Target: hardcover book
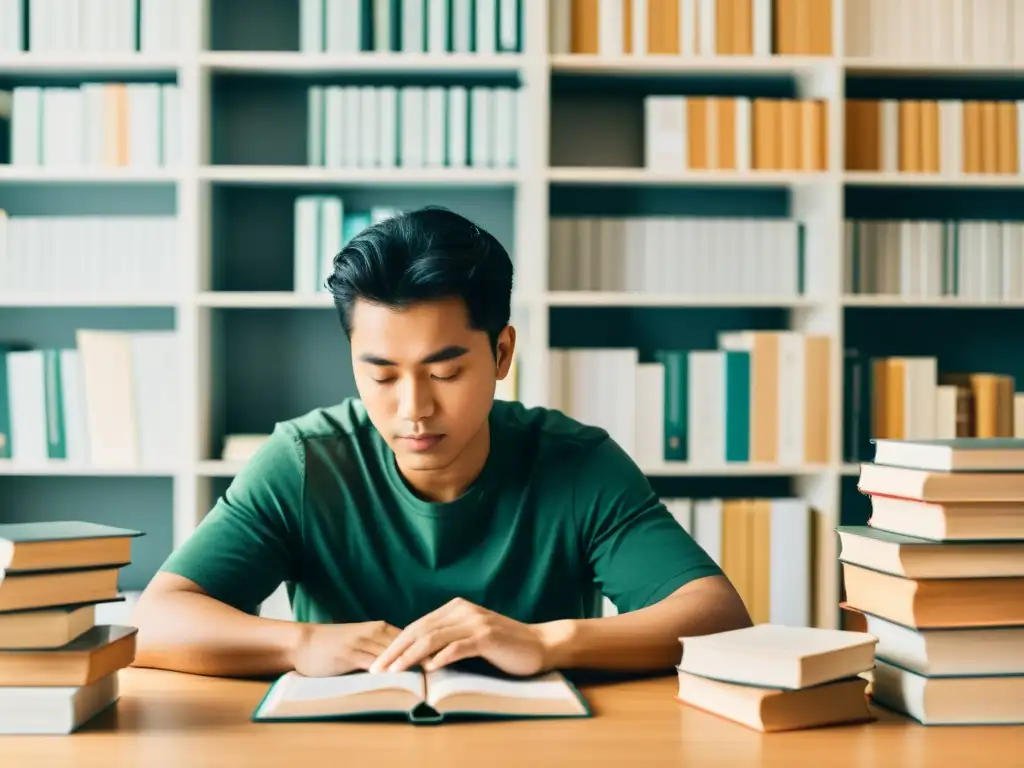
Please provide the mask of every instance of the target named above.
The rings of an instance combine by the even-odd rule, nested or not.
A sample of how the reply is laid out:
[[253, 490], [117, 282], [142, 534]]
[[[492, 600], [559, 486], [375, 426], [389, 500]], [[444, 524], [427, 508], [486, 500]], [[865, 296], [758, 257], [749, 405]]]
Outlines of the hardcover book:
[[589, 706], [573, 683], [557, 672], [524, 678], [487, 674], [448, 668], [429, 672], [416, 670], [394, 673], [357, 672], [333, 677], [306, 677], [294, 672], [286, 673], [274, 682], [252, 715], [253, 721], [375, 719], [403, 719], [415, 724], [437, 724], [448, 719], [477, 719], [578, 718], [592, 716]]

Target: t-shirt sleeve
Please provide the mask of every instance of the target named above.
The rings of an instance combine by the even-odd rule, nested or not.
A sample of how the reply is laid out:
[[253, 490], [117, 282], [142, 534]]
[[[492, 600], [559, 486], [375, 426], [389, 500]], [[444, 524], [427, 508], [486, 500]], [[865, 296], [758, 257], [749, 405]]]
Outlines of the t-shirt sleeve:
[[654, 604], [693, 580], [722, 573], [721, 569], [669, 512], [635, 462], [612, 439], [606, 439], [582, 456], [574, 492], [574, 505], [581, 536], [597, 585], [622, 613]]
[[255, 614], [261, 604], [282, 582], [298, 580], [300, 527], [304, 482], [303, 449], [301, 443], [285, 424], [279, 426], [242, 469], [188, 539], [170, 555], [160, 570], [189, 578], [215, 598], [240, 610]]

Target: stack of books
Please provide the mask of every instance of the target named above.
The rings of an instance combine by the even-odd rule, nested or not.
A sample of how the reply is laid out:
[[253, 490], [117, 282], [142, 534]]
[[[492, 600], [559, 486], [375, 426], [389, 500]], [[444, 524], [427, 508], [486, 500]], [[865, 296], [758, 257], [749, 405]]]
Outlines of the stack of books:
[[867, 526], [842, 526], [837, 529], [846, 595], [843, 608], [861, 613], [865, 630], [878, 638], [871, 696], [876, 702], [925, 724], [1024, 724], [1024, 440], [1008, 438], [955, 438], [939, 440], [877, 440], [874, 462], [862, 466], [858, 489], [870, 498], [872, 511]]
[[118, 600], [118, 571], [131, 562], [131, 544], [138, 531], [78, 521], [34, 523], [0, 524], [0, 734], [66, 734], [74, 731], [119, 700], [118, 672], [134, 662], [137, 630], [130, 626], [96, 624], [96, 605]]
[[866, 722], [875, 719], [868, 706], [866, 673], [873, 668], [876, 640], [870, 633], [768, 624], [759, 624], [748, 628], [702, 636], [681, 638], [683, 653], [678, 667], [678, 701], [763, 732], [785, 731]]

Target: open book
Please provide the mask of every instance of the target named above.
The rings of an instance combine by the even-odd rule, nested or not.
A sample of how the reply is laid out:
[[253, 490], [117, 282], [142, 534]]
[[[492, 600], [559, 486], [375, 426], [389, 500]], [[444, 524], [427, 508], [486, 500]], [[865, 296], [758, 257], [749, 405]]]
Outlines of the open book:
[[575, 686], [558, 672], [527, 678], [504, 677], [449, 668], [425, 673], [417, 670], [395, 673], [376, 673], [361, 672], [332, 677], [306, 677], [294, 672], [286, 673], [274, 682], [252, 715], [253, 721], [315, 720], [401, 717], [415, 724], [438, 723], [449, 717], [472, 718], [517, 718], [590, 717], [590, 708]]

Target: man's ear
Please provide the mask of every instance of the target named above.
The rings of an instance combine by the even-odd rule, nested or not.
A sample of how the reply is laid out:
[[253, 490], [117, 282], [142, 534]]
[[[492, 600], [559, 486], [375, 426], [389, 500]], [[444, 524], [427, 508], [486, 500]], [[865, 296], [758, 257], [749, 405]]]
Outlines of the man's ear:
[[514, 355], [515, 348], [516, 334], [514, 327], [508, 324], [499, 335], [496, 347], [496, 359], [497, 373], [496, 378], [499, 380], [504, 380], [509, 372]]

